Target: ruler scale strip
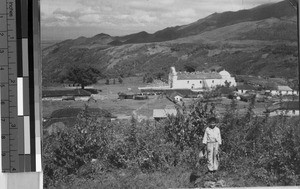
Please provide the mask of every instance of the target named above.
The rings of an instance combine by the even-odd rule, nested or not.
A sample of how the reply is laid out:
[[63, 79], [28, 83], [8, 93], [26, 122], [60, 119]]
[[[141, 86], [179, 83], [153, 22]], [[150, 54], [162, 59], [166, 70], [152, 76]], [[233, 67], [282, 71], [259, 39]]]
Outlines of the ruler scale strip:
[[9, 100], [8, 104], [9, 104], [9, 142], [9, 162], [3, 162], [9, 164], [9, 170], [4, 170], [7, 172], [16, 172], [19, 170], [17, 148], [18, 150], [18, 139], [16, 135], [18, 134], [17, 119], [17, 102], [18, 98], [17, 93], [17, 57], [16, 28], [16, 5], [14, 1], [8, 0], [7, 3], [7, 26], [8, 30], [7, 33], [8, 55], [8, 83], [9, 87], [8, 88]]
[[[29, 88], [34, 90], [30, 90], [29, 91], [29, 101], [32, 106], [30, 106], [30, 147], [31, 163], [31, 167], [32, 171], [36, 171], [36, 144], [35, 139], [36, 141], [35, 134], [35, 105], [34, 107], [35, 102], [34, 91], [35, 86], [34, 73], [34, 62], [35, 64], [34, 55], [34, 49], [32, 48], [28, 48], [28, 56], [29, 62], [27, 70], [28, 70], [28, 74], [32, 76], [33, 77], [29, 77]], [[28, 33], [27, 31], [28, 37], [28, 47], [33, 47], [34, 39], [33, 40], [34, 36], [33, 10], [33, 6], [29, 6], [27, 5], [28, 7], [28, 18]], [[26, 4], [34, 5], [33, 4], [33, 0], [26, 0], [29, 2]], [[26, 73], [24, 70], [24, 74]]]
[[40, 81], [41, 77], [40, 64], [40, 45], [39, 0], [0, 0], [0, 90], [1, 108], [0, 106], [1, 130], [1, 164], [2, 172], [27, 172], [42, 171], [41, 160], [41, 149], [40, 94]]
[[[41, 67], [40, 69], [41, 63], [41, 57], [42, 57], [40, 49], [36, 48], [37, 49], [34, 49], [33, 57], [34, 61], [34, 69], [33, 71], [35, 80], [34, 81], [34, 103], [35, 133], [35, 162], [35, 171], [37, 172], [41, 172], [42, 170], [42, 142], [41, 144], [42, 138], [42, 131], [41, 127], [42, 123], [41, 118], [41, 108], [40, 103], [41, 99], [42, 83], [41, 85], [42, 77], [41, 79], [42, 74]], [[40, 1], [38, 0], [34, 0], [36, 1], [32, 1], [32, 7], [39, 7], [32, 10], [33, 30], [33, 46], [35, 47], [39, 47], [41, 43], [40, 32], [41, 34], [40, 25], [40, 13], [39, 9], [40, 5]]]

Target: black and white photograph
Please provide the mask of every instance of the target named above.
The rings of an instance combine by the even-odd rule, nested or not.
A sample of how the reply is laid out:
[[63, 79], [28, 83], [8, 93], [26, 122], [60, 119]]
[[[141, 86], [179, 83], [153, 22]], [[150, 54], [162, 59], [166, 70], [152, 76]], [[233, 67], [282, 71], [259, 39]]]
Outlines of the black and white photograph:
[[41, 156], [44, 188], [99, 189], [112, 188], [212, 188], [300, 186], [300, 129], [299, 106], [299, 17], [297, 0], [95, 0], [40, 0], [41, 70], [41, 97], [42, 151]]

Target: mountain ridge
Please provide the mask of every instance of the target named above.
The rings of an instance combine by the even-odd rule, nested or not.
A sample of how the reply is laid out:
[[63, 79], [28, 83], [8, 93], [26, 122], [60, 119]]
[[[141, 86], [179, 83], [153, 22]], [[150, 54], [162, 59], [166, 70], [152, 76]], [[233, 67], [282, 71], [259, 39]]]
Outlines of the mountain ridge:
[[[289, 3], [285, 1], [282, 1], [277, 3], [269, 3], [257, 6], [251, 9], [244, 10], [240, 10], [235, 12], [231, 11], [227, 11], [222, 13], [214, 13], [198, 20], [192, 23], [180, 26], [176, 26], [168, 27], [164, 29], [157, 31], [152, 34], [144, 31], [122, 36], [112, 36], [108, 34], [102, 33], [96, 35], [90, 38], [86, 38], [87, 40], [96, 38], [96, 36], [103, 35], [107, 36], [113, 39], [111, 42], [115, 41], [119, 43], [106, 44], [109, 45], [119, 45], [131, 43], [145, 43], [166, 41], [189, 36], [199, 34], [206, 31], [210, 31], [214, 29], [230, 25], [237, 23], [248, 21], [254, 21], [261, 20], [273, 17], [277, 18], [286, 17], [291, 17], [296, 15], [295, 10], [291, 7]], [[82, 37], [74, 39], [76, 41]]]
[[[128, 76], [140, 73], [150, 73], [154, 74], [160, 72], [167, 73], [170, 66], [175, 66], [184, 71], [184, 66], [189, 65], [199, 70], [208, 69], [214, 66], [220, 66], [225, 68], [234, 74], [262, 74], [270, 76], [295, 77], [296, 73], [293, 73], [297, 65], [297, 32], [296, 11], [285, 1], [281, 2], [257, 7], [247, 10], [242, 10], [234, 12], [216, 13], [210, 15], [193, 23], [182, 26], [169, 27], [151, 34], [144, 31], [124, 36], [112, 36], [101, 33], [90, 38], [82, 37], [72, 40], [66, 40], [44, 49], [43, 52], [43, 68], [45, 81], [54, 81], [62, 82], [65, 73], [68, 67], [81, 64], [85, 64], [94, 66], [106, 73], [108, 77], [116, 75]], [[280, 13], [276, 12], [280, 9]]]

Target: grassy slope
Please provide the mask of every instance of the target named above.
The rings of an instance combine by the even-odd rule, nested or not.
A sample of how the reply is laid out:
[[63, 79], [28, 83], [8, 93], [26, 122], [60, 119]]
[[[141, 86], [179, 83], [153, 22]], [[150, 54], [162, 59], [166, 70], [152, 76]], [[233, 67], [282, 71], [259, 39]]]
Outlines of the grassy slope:
[[203, 187], [205, 181], [215, 181], [224, 180], [226, 184], [226, 187], [253, 187], [266, 186], [266, 184], [250, 176], [250, 170], [240, 167], [234, 172], [229, 172], [221, 170], [213, 175], [205, 175], [205, 168], [204, 164], [200, 167], [193, 170], [196, 172], [199, 177], [195, 182], [196, 183], [190, 182], [190, 176], [192, 172], [193, 172], [191, 168], [180, 167], [180, 166], [171, 168], [167, 172], [155, 171], [157, 172], [147, 173], [137, 172], [129, 170], [115, 170], [109, 173], [101, 175], [96, 175], [94, 180], [78, 179], [74, 185], [70, 187], [73, 188], [129, 188], [157, 188], [161, 189], [170, 188], [188, 188]]

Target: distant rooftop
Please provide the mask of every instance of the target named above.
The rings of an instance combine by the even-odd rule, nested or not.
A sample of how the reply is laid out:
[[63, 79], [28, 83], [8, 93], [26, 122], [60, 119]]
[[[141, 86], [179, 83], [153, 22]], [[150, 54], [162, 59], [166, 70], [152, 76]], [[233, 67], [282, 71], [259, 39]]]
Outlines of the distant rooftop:
[[175, 115], [177, 114], [177, 110], [175, 109], [154, 109], [153, 112], [153, 117], [156, 118], [165, 118], [169, 115]]
[[183, 97], [185, 96], [180, 93], [176, 91], [174, 91], [174, 92], [170, 94], [170, 98], [175, 98], [177, 96]]
[[281, 91], [293, 91], [293, 89], [292, 89], [288, 86], [278, 86], [278, 90]]

